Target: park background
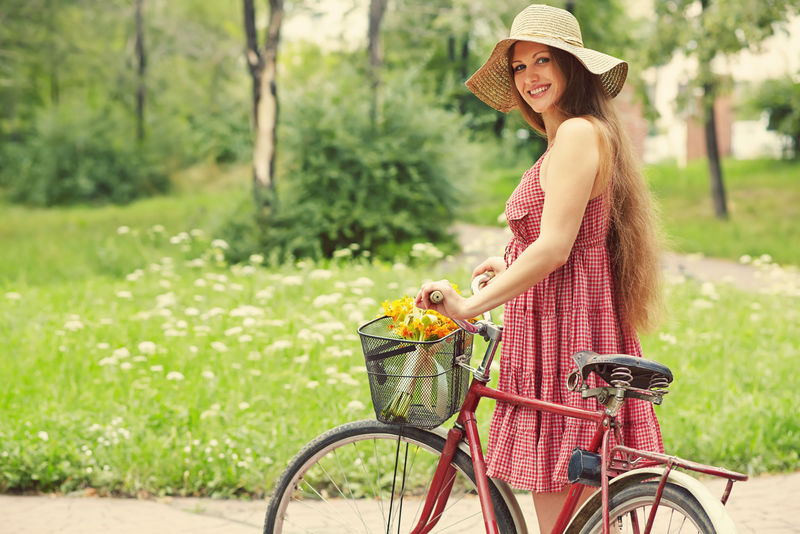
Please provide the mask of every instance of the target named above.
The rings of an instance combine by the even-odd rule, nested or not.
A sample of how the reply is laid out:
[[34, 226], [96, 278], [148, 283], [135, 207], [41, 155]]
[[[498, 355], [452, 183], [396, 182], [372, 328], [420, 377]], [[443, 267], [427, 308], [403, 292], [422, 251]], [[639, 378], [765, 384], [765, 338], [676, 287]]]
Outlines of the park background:
[[[0, 365], [0, 492], [94, 492], [105, 495], [265, 496], [288, 459], [312, 436], [338, 423], [373, 416], [356, 327], [379, 314], [381, 301], [412, 292], [426, 278], [469, 279], [451, 230], [456, 222], [499, 227], [504, 200], [544, 146], [516, 114], [502, 116], [483, 105], [462, 86], [526, 2], [405, 1], [325, 2], [158, 0], [35, 0], [3, 3], [0, 82], [0, 237], [0, 328], [5, 350]], [[797, 269], [800, 264], [800, 195], [797, 3], [792, 1], [657, 0], [627, 11], [623, 1], [550, 2], [576, 11], [588, 46], [630, 59], [629, 91], [621, 99], [673, 251], [745, 262], [764, 276], [760, 291], [672, 274], [664, 284], [669, 312], [657, 331], [642, 336], [645, 354], [672, 367], [676, 380], [658, 413], [669, 452], [755, 474], [800, 468], [795, 360], [800, 346]], [[689, 141], [713, 127], [718, 151]], [[755, 79], [738, 74], [750, 57], [765, 76]], [[483, 433], [492, 406], [482, 405]]]

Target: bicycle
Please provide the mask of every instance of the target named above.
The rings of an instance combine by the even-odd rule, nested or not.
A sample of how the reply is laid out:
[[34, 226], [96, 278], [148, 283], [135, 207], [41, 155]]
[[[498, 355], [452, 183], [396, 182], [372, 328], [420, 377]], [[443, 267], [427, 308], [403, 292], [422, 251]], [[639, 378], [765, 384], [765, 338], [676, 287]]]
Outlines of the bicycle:
[[[581, 352], [573, 356], [578, 368], [568, 376], [567, 387], [601, 403], [598, 411], [583, 410], [504, 392], [488, 387], [490, 366], [503, 335], [488, 313], [475, 323], [456, 321], [460, 330], [423, 348], [430, 355], [436, 342], [440, 344], [433, 367], [425, 374], [416, 373], [413, 398], [401, 424], [386, 420], [387, 392], [395, 391], [401, 380], [408, 380], [406, 356], [416, 345], [378, 333], [387, 330], [378, 318], [360, 328], [377, 420], [363, 420], [338, 426], [313, 439], [292, 459], [277, 482], [267, 509], [264, 534], [299, 532], [377, 532], [418, 533], [465, 530], [525, 534], [528, 529], [516, 498], [507, 483], [487, 477], [475, 412], [481, 398], [489, 398], [537, 410], [595, 422], [598, 426], [589, 449], [574, 449], [568, 468], [570, 491], [551, 534], [610, 534], [612, 525], [621, 533], [697, 532], [704, 534], [732, 534], [737, 530], [724, 507], [736, 481], [747, 481], [747, 475], [663, 454], [626, 448], [614, 419], [628, 397], [660, 404], [673, 377], [665, 365], [638, 357]], [[677, 468], [728, 479], [721, 499], [714, 498], [703, 484]], [[473, 334], [480, 334], [488, 343], [479, 367], [470, 367]], [[590, 389], [584, 380], [594, 371], [609, 385]], [[583, 487], [599, 488], [578, 508]], [[439, 426], [457, 412], [457, 418], [449, 431]], [[473, 293], [487, 280], [478, 277], [473, 282]], [[609, 445], [612, 431], [618, 443], [614, 448]]]

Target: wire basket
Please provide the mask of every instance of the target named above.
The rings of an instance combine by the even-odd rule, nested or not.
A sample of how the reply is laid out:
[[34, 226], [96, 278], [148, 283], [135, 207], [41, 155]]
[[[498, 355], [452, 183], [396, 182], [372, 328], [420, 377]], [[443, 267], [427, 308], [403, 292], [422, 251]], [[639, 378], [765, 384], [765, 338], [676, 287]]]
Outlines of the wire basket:
[[373, 406], [378, 420], [385, 423], [430, 428], [438, 427], [459, 410], [468, 389], [470, 372], [458, 363], [469, 363], [472, 352], [472, 335], [460, 329], [439, 340], [423, 342], [410, 341], [394, 334], [390, 328], [392, 321], [390, 317], [384, 316], [365, 324], [358, 329], [362, 344], [369, 381]]

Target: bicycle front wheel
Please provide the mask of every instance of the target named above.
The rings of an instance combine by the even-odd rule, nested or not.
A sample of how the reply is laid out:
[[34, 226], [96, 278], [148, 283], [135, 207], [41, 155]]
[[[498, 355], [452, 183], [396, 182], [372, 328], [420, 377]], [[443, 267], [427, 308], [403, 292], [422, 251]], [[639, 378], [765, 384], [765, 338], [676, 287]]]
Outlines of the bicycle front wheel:
[[[418, 521], [432, 477], [445, 443], [441, 436], [418, 428], [393, 426], [370, 420], [350, 423], [337, 427], [317, 437], [294, 457], [276, 484], [268, 505], [264, 530], [265, 534], [313, 532], [326, 534], [359, 532], [370, 533], [409, 533]], [[475, 485], [474, 472], [470, 457], [459, 449], [450, 464], [455, 468], [453, 488], [446, 506], [432, 532], [459, 532], [471, 528], [483, 529], [483, 519]], [[513, 518], [500, 492], [490, 479], [490, 490], [500, 532], [515, 534]]]
[[[702, 506], [688, 490], [676, 484], [668, 482], [664, 489], [651, 532], [655, 534], [688, 534], [692, 533], [707, 534], [716, 534], [716, 530]], [[624, 489], [612, 497], [609, 506], [612, 531], [624, 534], [643, 532], [651, 510], [658, 487], [658, 482], [644, 482]], [[580, 534], [602, 534], [602, 508], [591, 516], [582, 530]], [[614, 530], [615, 524], [618, 530]]]

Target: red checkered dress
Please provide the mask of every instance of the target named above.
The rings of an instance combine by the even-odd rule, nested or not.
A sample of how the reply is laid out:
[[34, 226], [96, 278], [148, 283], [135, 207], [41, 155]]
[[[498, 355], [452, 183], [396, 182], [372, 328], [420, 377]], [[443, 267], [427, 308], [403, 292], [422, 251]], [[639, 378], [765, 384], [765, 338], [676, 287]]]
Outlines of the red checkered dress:
[[[570, 355], [582, 350], [592, 350], [601, 354], [619, 353], [641, 356], [642, 352], [637, 333], [622, 324], [614, 305], [612, 272], [605, 242], [608, 225], [608, 210], [605, 193], [589, 201], [568, 261], [530, 289], [507, 303], [504, 312], [504, 338], [498, 389], [584, 409], [596, 410], [600, 406], [595, 399], [582, 399], [580, 393], [567, 391], [565, 381], [567, 374], [577, 368]], [[560, 491], [565, 484], [569, 457], [575, 447], [587, 448], [595, 429], [595, 423], [539, 412], [498, 402], [492, 419], [487, 450], [488, 476], [507, 481], [512, 487], [540, 492]], [[506, 214], [513, 236], [506, 249], [506, 263], [510, 265], [538, 236], [545, 194], [540, 185], [538, 173], [544, 155], [524, 174], [520, 183], [507, 202]], [[638, 400], [628, 400], [618, 417], [625, 445], [663, 453], [661, 434], [652, 404]], [[592, 374], [589, 379], [590, 387], [601, 381]]]

